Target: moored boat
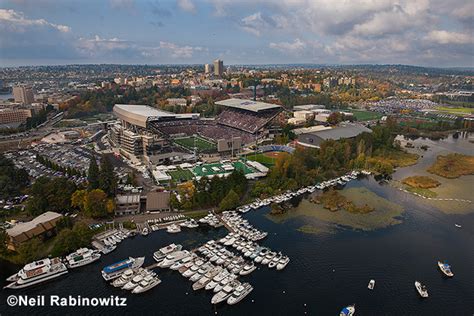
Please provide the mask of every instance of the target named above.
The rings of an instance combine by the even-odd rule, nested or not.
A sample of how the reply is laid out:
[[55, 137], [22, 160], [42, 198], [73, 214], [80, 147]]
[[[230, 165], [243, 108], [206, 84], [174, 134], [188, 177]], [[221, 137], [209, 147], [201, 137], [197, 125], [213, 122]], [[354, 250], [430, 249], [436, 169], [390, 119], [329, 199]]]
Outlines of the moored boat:
[[33, 285], [42, 283], [68, 273], [66, 265], [62, 262], [60, 258], [55, 258], [51, 259], [47, 258], [27, 264], [17, 273], [7, 278], [7, 281], [12, 282], [3, 288], [14, 289], [19, 289], [28, 287]]
[[422, 298], [428, 298], [428, 292], [426, 286], [424, 285], [420, 282], [419, 281], [415, 281], [415, 287], [419, 294]]
[[454, 275], [454, 274], [451, 269], [451, 267], [448, 263], [444, 262], [438, 261], [438, 266], [442, 273], [448, 277], [453, 277]]
[[113, 264], [105, 267], [102, 271], [102, 275], [105, 280], [108, 281], [118, 278], [122, 274], [125, 269], [130, 268], [132, 269], [141, 267], [143, 264], [145, 259], [144, 257], [140, 257], [136, 258], [129, 257], [129, 258]]
[[66, 264], [68, 268], [75, 268], [83, 266], [94, 262], [100, 259], [101, 255], [98, 251], [86, 248], [81, 248], [66, 256]]

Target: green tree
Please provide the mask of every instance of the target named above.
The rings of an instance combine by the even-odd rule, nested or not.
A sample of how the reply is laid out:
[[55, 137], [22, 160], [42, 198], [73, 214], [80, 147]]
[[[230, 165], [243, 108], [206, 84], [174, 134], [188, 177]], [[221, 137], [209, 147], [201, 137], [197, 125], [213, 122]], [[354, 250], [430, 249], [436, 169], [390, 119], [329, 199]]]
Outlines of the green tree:
[[33, 215], [38, 215], [47, 211], [64, 212], [68, 212], [71, 208], [71, 196], [76, 190], [76, 186], [74, 182], [68, 180], [67, 178], [61, 177], [54, 178], [40, 177], [34, 183], [30, 190], [30, 197], [27, 203], [27, 211]]
[[107, 206], [108, 200], [106, 193], [100, 189], [96, 189], [87, 193], [84, 199], [84, 211], [87, 216], [94, 218], [100, 218], [108, 216], [108, 210]]
[[30, 240], [25, 242], [20, 245], [17, 251], [19, 255], [20, 260], [22, 263], [26, 263], [34, 261], [38, 259], [40, 254], [40, 249], [42, 249], [42, 243], [38, 238], [34, 238]]
[[114, 196], [116, 191], [117, 183], [112, 164], [107, 156], [103, 155], [101, 159], [100, 173], [99, 182], [99, 188], [109, 196]]
[[91, 156], [88, 172], [88, 188], [92, 190], [92, 189], [96, 189], [99, 188], [99, 168], [98, 166], [94, 155]]
[[234, 208], [238, 206], [240, 201], [240, 197], [239, 196], [234, 190], [230, 190], [228, 194], [224, 197], [219, 205], [219, 209], [222, 210], [229, 210]]

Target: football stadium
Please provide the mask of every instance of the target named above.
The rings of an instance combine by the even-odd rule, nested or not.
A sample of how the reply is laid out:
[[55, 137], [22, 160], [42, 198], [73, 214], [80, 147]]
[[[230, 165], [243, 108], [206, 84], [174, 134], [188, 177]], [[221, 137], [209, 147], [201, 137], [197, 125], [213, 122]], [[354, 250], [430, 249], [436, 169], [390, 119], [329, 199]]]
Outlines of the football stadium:
[[[244, 146], [269, 137], [278, 129], [278, 117], [282, 110], [281, 106], [257, 101], [238, 99], [226, 99], [215, 103], [223, 107], [222, 112], [213, 119], [201, 119], [198, 113], [177, 114], [161, 110], [145, 105], [132, 105], [116, 104], [113, 110], [120, 122], [122, 128], [138, 134], [146, 133], [163, 139], [170, 143], [190, 152], [197, 151], [203, 153], [217, 152], [222, 153], [239, 150]], [[129, 141], [125, 144], [130, 147]]]

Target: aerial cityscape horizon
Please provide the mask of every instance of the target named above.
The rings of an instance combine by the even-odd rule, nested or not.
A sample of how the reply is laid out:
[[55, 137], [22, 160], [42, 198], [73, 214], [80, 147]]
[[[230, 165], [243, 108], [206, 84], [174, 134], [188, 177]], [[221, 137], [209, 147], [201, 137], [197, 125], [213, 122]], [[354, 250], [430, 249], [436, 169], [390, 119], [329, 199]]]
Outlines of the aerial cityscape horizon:
[[102, 63], [201, 64], [214, 57], [226, 60], [228, 64], [311, 63], [338, 64], [405, 64], [427, 66], [473, 66], [473, 7], [469, 1], [458, 0], [447, 2], [436, 0], [401, 1], [373, 1], [357, 0], [341, 3], [322, 0], [273, 1], [269, 0], [247, 1], [206, 1], [184, 0], [147, 1], [133, 0], [75, 1], [53, 1], [49, 0], [31, 1], [4, 0], [0, 8], [0, 28], [2, 35], [0, 46], [2, 66], [53, 64]]

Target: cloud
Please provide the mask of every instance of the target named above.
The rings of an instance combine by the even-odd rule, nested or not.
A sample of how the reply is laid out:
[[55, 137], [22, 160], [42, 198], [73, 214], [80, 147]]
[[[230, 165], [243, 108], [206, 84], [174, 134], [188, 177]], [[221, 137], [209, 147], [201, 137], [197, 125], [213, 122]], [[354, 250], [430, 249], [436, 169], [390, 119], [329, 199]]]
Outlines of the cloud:
[[127, 51], [131, 53], [136, 49], [133, 43], [117, 38], [106, 39], [96, 35], [90, 39], [84, 38], [80, 38], [77, 42], [76, 46], [81, 55], [89, 57], [107, 56], [111, 53], [114, 55], [118, 55], [122, 54]]
[[177, 3], [180, 8], [184, 11], [192, 13], [196, 13], [196, 9], [195, 4], [191, 1], [193, 0], [177, 0]]
[[27, 32], [30, 28], [50, 28], [65, 33], [69, 32], [72, 29], [68, 26], [62, 25], [49, 22], [43, 19], [27, 19], [22, 12], [18, 12], [14, 10], [0, 9], [0, 26], [2, 30], [7, 31], [21, 33]]
[[242, 29], [254, 35], [259, 36], [264, 32], [271, 30], [287, 28], [288, 24], [288, 20], [284, 16], [278, 15], [274, 15], [270, 16], [263, 14], [260, 11], [245, 17], [240, 20], [239, 25]]
[[307, 46], [307, 44], [298, 38], [291, 43], [289, 42], [281, 42], [275, 43], [273, 42], [269, 44], [269, 47], [277, 50], [284, 53], [295, 54], [300, 54]]
[[160, 41], [160, 45], [159, 48], [161, 52], [161, 53], [170, 54], [170, 56], [177, 59], [182, 58], [188, 59], [193, 57], [194, 53], [199, 52], [206, 51], [206, 49], [200, 46], [193, 47], [188, 45], [180, 46], [174, 43], [164, 41]]
[[456, 45], [473, 44], [474, 42], [474, 38], [472, 35], [456, 32], [452, 32], [444, 30], [434, 30], [429, 32], [425, 38], [425, 40], [439, 44], [445, 45], [448, 44], [458, 44]]

